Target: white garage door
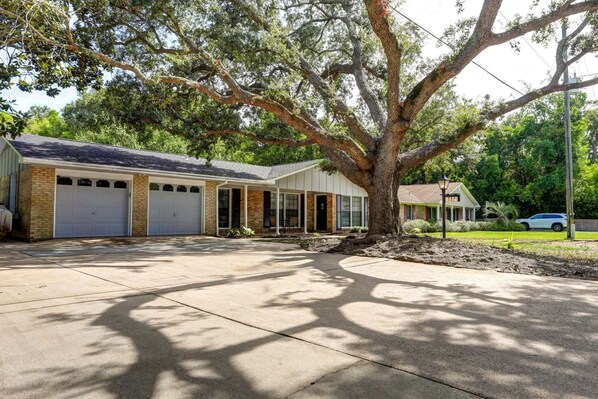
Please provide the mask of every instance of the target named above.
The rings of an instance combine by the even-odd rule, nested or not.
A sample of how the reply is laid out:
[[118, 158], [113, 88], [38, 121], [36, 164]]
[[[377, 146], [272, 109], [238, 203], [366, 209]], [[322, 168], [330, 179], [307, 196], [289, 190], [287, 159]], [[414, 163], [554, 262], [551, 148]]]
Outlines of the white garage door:
[[58, 177], [56, 188], [56, 208], [55, 237], [85, 237], [108, 236], [128, 236], [128, 201], [129, 183], [125, 181], [113, 181], [97, 179]]
[[151, 183], [149, 194], [149, 235], [202, 234], [202, 187], [190, 185], [166, 184]]

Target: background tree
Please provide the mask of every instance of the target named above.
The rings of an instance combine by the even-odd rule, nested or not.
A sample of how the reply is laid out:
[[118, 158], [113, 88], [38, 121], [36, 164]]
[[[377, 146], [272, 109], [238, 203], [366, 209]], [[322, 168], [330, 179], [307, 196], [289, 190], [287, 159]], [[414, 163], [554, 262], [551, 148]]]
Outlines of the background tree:
[[[393, 2], [385, 0], [232, 0], [120, 2], [109, 3], [96, 0], [4, 0], [0, 6], [0, 38], [9, 64], [21, 72], [21, 89], [44, 88], [52, 92], [69, 85], [81, 88], [100, 84], [104, 68], [129, 71], [142, 83], [175, 95], [193, 105], [173, 119], [173, 130], [182, 129], [192, 143], [209, 144], [213, 137], [239, 134], [266, 144], [297, 146], [317, 145], [337, 169], [368, 192], [370, 233], [400, 233], [398, 188], [407, 172], [453, 148], [496, 119], [550, 93], [597, 84], [598, 77], [566, 86], [559, 82], [564, 68], [596, 50], [598, 1], [552, 1], [543, 9], [534, 1], [529, 14], [502, 28], [496, 21], [502, 1], [484, 0], [477, 18], [458, 21], [447, 30], [445, 39], [454, 51], [433, 62], [421, 58], [415, 28], [393, 19]], [[415, 148], [406, 148], [418, 119], [441, 90], [485, 49], [513, 41], [527, 33], [536, 33], [534, 39], [546, 40], [563, 21], [580, 20], [558, 44], [555, 73], [546, 84], [510, 101], [463, 104], [447, 112], [453, 113], [451, 128], [438, 131]], [[287, 127], [278, 133], [253, 128], [264, 111]], [[560, 54], [569, 48], [569, 61], [565, 62]]]
[[[530, 104], [500, 123], [488, 128], [480, 140], [479, 152], [482, 157], [465, 180], [476, 181], [472, 186], [472, 193], [480, 201], [500, 201], [517, 205], [523, 215], [528, 216], [541, 212], [565, 212], [565, 143], [563, 127], [563, 96], [556, 94]], [[588, 129], [590, 118], [594, 110], [586, 108], [586, 98], [584, 94], [578, 94], [572, 97], [571, 106], [572, 136], [572, 145], [574, 164], [575, 214], [584, 219], [598, 216], [598, 198], [594, 200], [595, 186], [595, 169], [589, 160], [588, 151]]]
[[589, 147], [589, 152], [588, 156], [591, 163], [598, 163], [598, 109], [592, 109], [587, 112], [588, 123], [588, 127], [587, 136]]

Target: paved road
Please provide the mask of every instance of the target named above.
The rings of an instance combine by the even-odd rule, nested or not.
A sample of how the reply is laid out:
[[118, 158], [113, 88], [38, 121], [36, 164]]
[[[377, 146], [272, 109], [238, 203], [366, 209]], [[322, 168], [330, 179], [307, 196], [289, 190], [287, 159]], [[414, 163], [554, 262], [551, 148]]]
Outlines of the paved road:
[[598, 282], [505, 274], [416, 264], [380, 259], [305, 252], [292, 245], [236, 240], [179, 237], [173, 238], [106, 240], [58, 240], [38, 244], [0, 243], [0, 398], [366, 398], [444, 398], [481, 397], [596, 398], [598, 391]]

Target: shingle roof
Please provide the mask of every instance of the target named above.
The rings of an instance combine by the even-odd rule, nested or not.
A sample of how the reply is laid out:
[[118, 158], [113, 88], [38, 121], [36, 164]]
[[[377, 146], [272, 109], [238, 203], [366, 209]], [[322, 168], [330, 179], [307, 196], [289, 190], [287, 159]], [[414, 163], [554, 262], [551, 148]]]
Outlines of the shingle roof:
[[25, 158], [62, 162], [141, 169], [166, 172], [246, 180], [271, 180], [284, 175], [291, 174], [318, 163], [318, 161], [311, 161], [268, 167], [232, 162], [215, 160], [211, 161], [211, 166], [207, 165], [206, 159], [174, 154], [170, 154], [91, 143], [89, 143], [32, 135], [22, 135], [15, 139], [8, 139], [12, 146]]
[[[399, 201], [402, 203], [439, 203], [441, 199], [441, 191], [437, 183], [431, 184], [424, 184], [406, 185], [400, 186], [398, 191]], [[459, 187], [463, 183], [457, 182], [450, 182], [446, 193], [450, 193]]]

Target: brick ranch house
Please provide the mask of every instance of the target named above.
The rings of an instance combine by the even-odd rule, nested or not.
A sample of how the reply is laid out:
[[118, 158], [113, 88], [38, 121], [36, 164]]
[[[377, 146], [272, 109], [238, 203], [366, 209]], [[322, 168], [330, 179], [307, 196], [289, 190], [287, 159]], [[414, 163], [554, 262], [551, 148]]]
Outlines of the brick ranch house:
[[[282, 234], [290, 229], [296, 232], [335, 231], [356, 226], [367, 226], [368, 212], [367, 192], [339, 173], [331, 175], [318, 169], [318, 161], [312, 161], [268, 167], [214, 160], [208, 166], [205, 159], [30, 135], [22, 135], [16, 139], [0, 138], [0, 200], [15, 216], [13, 225], [16, 233], [31, 241], [55, 238], [82, 237], [166, 235], [187, 234], [222, 235], [232, 228], [247, 226], [260, 233]], [[423, 206], [433, 208], [432, 201], [406, 201], [402, 217], [407, 219], [420, 214], [431, 217], [432, 213], [422, 213]], [[464, 209], [476, 209], [477, 203], [473, 197], [471, 202], [463, 201]], [[457, 185], [455, 190], [466, 193], [463, 200], [471, 196], [463, 185]], [[437, 204], [441, 193], [437, 188]]]
[[[441, 217], [441, 191], [437, 184], [416, 184], [400, 186], [398, 193], [400, 203], [402, 204], [401, 212], [401, 216], [404, 221], [418, 219], [429, 221], [438, 221]], [[480, 205], [463, 183], [455, 182], [451, 182], [446, 192], [448, 196], [446, 201], [446, 219], [452, 221], [464, 220], [469, 221], [476, 221], [476, 210], [480, 208]]]

